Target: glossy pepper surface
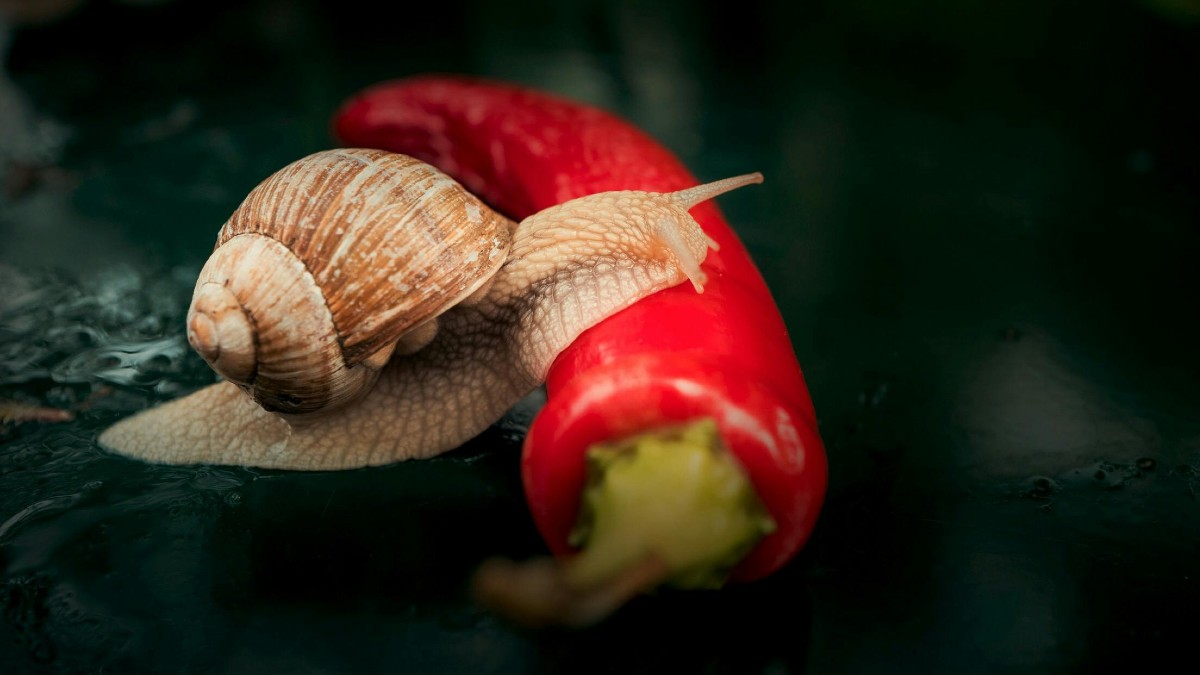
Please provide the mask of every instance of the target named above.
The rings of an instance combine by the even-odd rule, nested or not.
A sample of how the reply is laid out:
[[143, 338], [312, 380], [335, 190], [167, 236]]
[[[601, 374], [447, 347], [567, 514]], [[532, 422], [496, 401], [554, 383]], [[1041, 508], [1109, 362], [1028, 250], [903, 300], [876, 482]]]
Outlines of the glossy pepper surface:
[[[554, 362], [547, 379], [548, 403], [535, 419], [525, 442], [522, 470], [528, 502], [541, 533], [555, 554], [570, 554], [568, 536], [577, 518], [585, 477], [585, 453], [592, 444], [705, 416], [716, 420], [720, 435], [746, 472], [777, 526], [732, 570], [734, 580], [752, 580], [773, 572], [793, 556], [810, 536], [826, 490], [826, 462], [812, 403], [780, 314], [764, 281], [741, 242], [711, 201], [693, 208], [691, 213], [718, 246], [702, 264], [709, 278], [701, 295], [686, 283], [652, 295], [586, 331]], [[549, 206], [597, 192], [627, 189], [667, 192], [700, 183], [671, 152], [632, 125], [597, 108], [513, 85], [456, 77], [421, 77], [376, 85], [351, 98], [334, 117], [334, 132], [342, 144], [404, 152], [436, 165], [511, 218], [520, 219]]]

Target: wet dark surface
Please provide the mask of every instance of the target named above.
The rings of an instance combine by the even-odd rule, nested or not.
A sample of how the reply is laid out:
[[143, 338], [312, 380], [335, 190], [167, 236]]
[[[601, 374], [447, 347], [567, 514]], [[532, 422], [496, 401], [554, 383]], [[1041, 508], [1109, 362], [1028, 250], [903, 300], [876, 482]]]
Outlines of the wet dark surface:
[[[786, 9], [768, 4], [544, 7], [523, 1], [494, 8], [447, 2], [393, 14], [350, 2], [96, 2], [52, 24], [9, 27], [2, 154], [6, 192], [0, 212], [0, 398], [76, 410], [74, 422], [6, 425], [0, 436], [0, 672], [285, 672], [1097, 672], [1196, 664], [1194, 637], [1200, 624], [1200, 337], [1195, 260], [1200, 252], [1200, 108], [1191, 96], [1200, 63], [1200, 28], [1187, 1], [1088, 3], [895, 3], [867, 0]], [[192, 283], [222, 221], [252, 186], [277, 167], [330, 143], [326, 120], [341, 99], [373, 81], [424, 71], [468, 72], [524, 82], [604, 106], [633, 120], [672, 147], [704, 179], [762, 169], [768, 183], [722, 200], [777, 296], [810, 384], [829, 452], [832, 489], [816, 535], [799, 559], [771, 580], [718, 592], [646, 597], [593, 631], [525, 633], [473, 607], [465, 588], [472, 568], [489, 555], [529, 556], [544, 552], [523, 506], [517, 469], [520, 436], [536, 400], [461, 450], [439, 459], [364, 471], [321, 474], [146, 466], [99, 451], [93, 437], [113, 420], [213, 381], [202, 361], [186, 349], [181, 322]]]

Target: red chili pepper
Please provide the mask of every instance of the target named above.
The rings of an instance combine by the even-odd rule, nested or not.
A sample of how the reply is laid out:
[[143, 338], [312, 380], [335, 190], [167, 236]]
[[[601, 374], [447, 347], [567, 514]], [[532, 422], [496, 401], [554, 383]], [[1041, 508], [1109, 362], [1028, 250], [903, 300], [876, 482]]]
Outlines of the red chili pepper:
[[[594, 443], [701, 417], [715, 418], [722, 439], [745, 469], [777, 526], [733, 571], [733, 580], [754, 580], [779, 568], [801, 548], [812, 531], [826, 488], [826, 461], [811, 401], [782, 319], [761, 276], [741, 243], [711, 201], [695, 207], [691, 213], [718, 246], [702, 264], [709, 277], [702, 295], [685, 284], [652, 295], [584, 332], [555, 362], [548, 375], [548, 403], [535, 420], [526, 438], [522, 467], [527, 498], [538, 527], [555, 554], [571, 553], [568, 535], [577, 518], [585, 477], [585, 451]], [[697, 181], [669, 151], [635, 127], [599, 109], [515, 86], [456, 77], [422, 77], [377, 85], [351, 98], [335, 116], [335, 134], [346, 145], [379, 148], [414, 155], [439, 167], [515, 220], [566, 200], [602, 191], [629, 189], [668, 192], [696, 185]]]

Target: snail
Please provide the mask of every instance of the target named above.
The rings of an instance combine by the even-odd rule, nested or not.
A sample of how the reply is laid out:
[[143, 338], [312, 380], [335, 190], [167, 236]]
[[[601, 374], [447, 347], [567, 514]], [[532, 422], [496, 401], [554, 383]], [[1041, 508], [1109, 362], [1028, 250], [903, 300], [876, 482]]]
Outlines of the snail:
[[218, 373], [241, 388], [266, 410], [289, 416], [293, 423], [303, 423], [310, 414], [329, 412], [358, 398], [370, 388], [395, 349], [402, 354], [415, 352], [434, 338], [437, 316], [475, 292], [495, 274], [510, 248], [514, 223], [494, 212], [442, 172], [409, 156], [376, 151], [323, 152], [288, 165], [254, 189], [221, 229], [214, 252], [201, 270], [187, 319], [187, 341]]
[[687, 210], [736, 187], [763, 181], [761, 174], [748, 174], [669, 193], [626, 191], [597, 193], [547, 208], [516, 224], [497, 213], [440, 170], [408, 156], [376, 150], [340, 149], [316, 153], [286, 166], [254, 189], [221, 229], [214, 252], [201, 271], [187, 319], [188, 341], [225, 380], [121, 421], [100, 434], [99, 444], [117, 453], [162, 463], [210, 463], [307, 470], [346, 469], [432, 456], [454, 448], [486, 429], [524, 396], [541, 385], [555, 357], [584, 330], [645, 296], [689, 280], [700, 293], [707, 278], [701, 266], [712, 243]]

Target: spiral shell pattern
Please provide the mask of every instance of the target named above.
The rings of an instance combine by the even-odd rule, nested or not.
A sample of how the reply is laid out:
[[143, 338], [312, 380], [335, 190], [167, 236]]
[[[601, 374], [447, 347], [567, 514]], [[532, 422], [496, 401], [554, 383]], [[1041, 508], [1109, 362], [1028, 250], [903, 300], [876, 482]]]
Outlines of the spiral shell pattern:
[[241, 386], [267, 409], [295, 416], [333, 409], [363, 394], [401, 336], [432, 319], [478, 290], [501, 267], [511, 246], [514, 224], [488, 207], [452, 179], [431, 166], [405, 155], [365, 149], [341, 149], [316, 153], [284, 167], [253, 190], [221, 229], [213, 255], [201, 273], [188, 320], [188, 340], [219, 373]]

